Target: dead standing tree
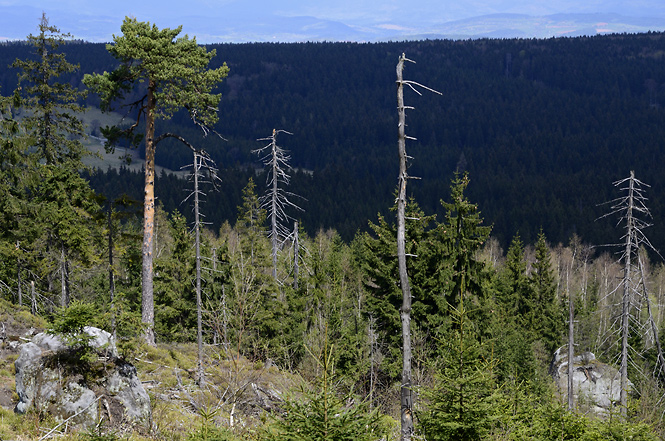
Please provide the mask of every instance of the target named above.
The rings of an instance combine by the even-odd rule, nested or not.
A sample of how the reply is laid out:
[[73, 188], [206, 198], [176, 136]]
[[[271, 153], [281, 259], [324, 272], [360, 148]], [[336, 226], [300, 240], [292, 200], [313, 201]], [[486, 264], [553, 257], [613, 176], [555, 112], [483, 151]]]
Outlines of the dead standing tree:
[[283, 240], [290, 237], [291, 233], [287, 226], [287, 222], [292, 218], [286, 214], [285, 207], [291, 207], [299, 210], [303, 210], [288, 199], [295, 194], [287, 192], [279, 186], [289, 185], [290, 177], [288, 172], [291, 168], [289, 164], [290, 158], [286, 150], [276, 144], [277, 133], [293, 134], [284, 130], [273, 129], [272, 136], [257, 141], [269, 141], [268, 145], [252, 151], [258, 155], [265, 154], [261, 159], [263, 163], [269, 170], [267, 179], [268, 191], [261, 199], [262, 207], [267, 210], [270, 221], [269, 237], [271, 241], [272, 271], [273, 278], [277, 281], [277, 257], [281, 248]]
[[402, 54], [399, 58], [396, 70], [397, 76], [398, 135], [399, 169], [397, 207], [397, 250], [400, 286], [403, 294], [403, 301], [400, 312], [403, 346], [403, 363], [400, 399], [401, 403], [401, 441], [410, 441], [414, 430], [413, 421], [413, 403], [411, 373], [411, 345], [410, 318], [412, 298], [410, 284], [407, 269], [405, 245], [406, 230], [405, 226], [406, 216], [406, 189], [407, 181], [410, 177], [407, 171], [409, 157], [406, 152], [406, 139], [416, 140], [405, 134], [406, 118], [406, 108], [413, 109], [404, 105], [404, 86], [407, 86], [420, 95], [416, 87], [420, 87], [441, 95], [441, 93], [415, 82], [402, 79], [405, 61], [416, 63]]
[[198, 348], [197, 369], [197, 381], [200, 387], [205, 386], [205, 371], [203, 365], [203, 348], [202, 325], [202, 317], [203, 311], [201, 289], [201, 252], [200, 243], [201, 217], [205, 217], [200, 212], [200, 195], [206, 196], [200, 189], [199, 185], [201, 181], [207, 178], [209, 183], [216, 189], [216, 182], [220, 180], [214, 160], [203, 150], [197, 149], [190, 143], [180, 136], [172, 133], [166, 133], [157, 138], [157, 142], [164, 138], [169, 137], [175, 138], [190, 148], [193, 154], [193, 169], [191, 177], [194, 185], [194, 188], [183, 202], [185, 202], [193, 196], [194, 200], [193, 208], [195, 220], [194, 222], [196, 275], [195, 284], [197, 308], [197, 344]]
[[[658, 362], [662, 363], [663, 358], [658, 337], [658, 333], [651, 312], [641, 261], [639, 257], [639, 247], [644, 246], [656, 251], [642, 231], [652, 225], [639, 217], [651, 218], [651, 214], [645, 203], [647, 199], [644, 195], [642, 187], [650, 187], [635, 178], [634, 171], [630, 171], [630, 177], [615, 182], [614, 185], [627, 194], [612, 201], [611, 212], [603, 217], [617, 214], [621, 215], [617, 224], [625, 222], [625, 230], [623, 249], [620, 260], [624, 263], [624, 273], [620, 286], [622, 290], [621, 309], [621, 322], [620, 393], [621, 414], [625, 419], [627, 412], [628, 379], [627, 375], [630, 358], [630, 349], [629, 340], [631, 321], [638, 321], [640, 313], [638, 303], [632, 299], [643, 294], [648, 302], [646, 302], [652, 329], [655, 335], [654, 339], [658, 344]], [[638, 292], [640, 284], [644, 289], [643, 293]], [[634, 261], [638, 261], [637, 266]]]

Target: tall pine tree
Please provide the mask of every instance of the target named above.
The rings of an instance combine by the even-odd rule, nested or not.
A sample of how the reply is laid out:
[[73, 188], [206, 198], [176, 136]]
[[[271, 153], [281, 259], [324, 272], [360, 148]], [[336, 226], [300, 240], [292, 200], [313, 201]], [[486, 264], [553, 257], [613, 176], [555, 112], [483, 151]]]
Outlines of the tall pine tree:
[[128, 129], [108, 128], [103, 132], [111, 143], [123, 136], [135, 142], [142, 139], [133, 132], [141, 120], [145, 121], [145, 163], [142, 289], [142, 320], [146, 326], [145, 337], [147, 343], [154, 346], [153, 246], [155, 219], [155, 199], [154, 194], [156, 145], [164, 136], [156, 137], [155, 120], [169, 118], [177, 111], [183, 108], [187, 110], [192, 121], [207, 133], [209, 126], [218, 121], [217, 109], [222, 95], [210, 92], [229, 73], [226, 64], [217, 69], [209, 69], [208, 65], [216, 50], [209, 52], [187, 36], [177, 38], [182, 28], [159, 30], [156, 25], [127, 17], [121, 26], [122, 35], [114, 37], [114, 45], [107, 45], [107, 49], [121, 64], [115, 71], [94, 75], [85, 74], [84, 83], [102, 96], [102, 109], [109, 110], [112, 102], [123, 99], [125, 93], [141, 82], [146, 84], [146, 94], [131, 106], [137, 109], [136, 123]]

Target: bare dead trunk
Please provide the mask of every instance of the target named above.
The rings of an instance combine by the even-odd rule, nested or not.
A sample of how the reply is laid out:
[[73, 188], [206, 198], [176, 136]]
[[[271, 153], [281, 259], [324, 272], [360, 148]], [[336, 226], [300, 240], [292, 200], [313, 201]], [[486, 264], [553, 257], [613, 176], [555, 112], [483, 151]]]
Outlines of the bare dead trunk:
[[116, 315], [115, 306], [115, 291], [113, 259], [113, 232], [112, 211], [113, 213], [112, 204], [109, 201], [108, 222], [108, 252], [109, 274], [110, 310], [111, 308], [111, 325], [113, 338], [117, 343]]
[[[20, 261], [20, 259], [17, 259], [17, 294], [19, 307], [23, 305], [22, 298], [22, 285], [21, 287], [22, 281], [22, 267]], [[18, 241], [17, 243], [17, 249], [18, 247]]]
[[65, 250], [64, 245], [61, 245], [61, 261], [60, 263], [61, 267], [60, 271], [61, 275], [61, 307], [66, 308], [69, 304], [69, 268], [66, 254]]
[[148, 86], [148, 96], [147, 100], [145, 140], [146, 148], [145, 163], [144, 210], [142, 259], [142, 322], [145, 327], [144, 336], [146, 343], [151, 346], [156, 346], [154, 331], [154, 306], [153, 283], [153, 249], [155, 218], [154, 184], [155, 180], [155, 145], [154, 141], [155, 121], [154, 110], [156, 106], [156, 101], [154, 95], [155, 81], [151, 79]]
[[202, 310], [201, 287], [201, 267], [200, 244], [200, 229], [199, 206], [198, 180], [202, 159], [195, 151], [194, 156], [194, 186], [195, 240], [196, 264], [196, 290], [197, 312], [197, 333], [198, 355], [198, 383], [201, 388], [205, 385], [205, 374], [203, 366], [203, 350], [202, 327]]
[[271, 241], [272, 263], [273, 266], [272, 271], [273, 279], [277, 281], [277, 257], [279, 245], [277, 220], [278, 200], [278, 162], [275, 155], [276, 145], [276, 130], [273, 128], [272, 139], [272, 175], [273, 179], [272, 183], [271, 200], [271, 235], [272, 233]]
[[574, 305], [572, 296], [569, 291], [568, 295], [569, 299], [569, 324], [568, 347], [568, 382], [567, 386], [568, 398], [568, 409], [572, 411], [574, 408], [574, 396], [573, 383], [574, 369], [573, 365], [574, 357]]
[[403, 70], [406, 57], [402, 54], [397, 65], [397, 95], [399, 119], [398, 128], [399, 171], [398, 184], [397, 235], [397, 250], [400, 284], [403, 295], [403, 301], [400, 312], [403, 346], [403, 362], [401, 392], [401, 441], [409, 441], [413, 433], [413, 408], [411, 366], [411, 336], [410, 331], [411, 295], [410, 284], [407, 271], [405, 244], [405, 222], [407, 171], [407, 163], [405, 125], [405, 110], [403, 94]]
[[657, 361], [655, 371], [656, 376], [659, 377], [665, 373], [665, 358], [663, 355], [658, 328], [653, 316], [651, 307], [651, 303], [648, 290], [646, 284], [644, 269], [641, 259], [638, 254], [638, 263], [641, 275], [641, 279], [643, 288], [645, 301], [647, 306], [647, 311], [652, 332], [657, 351]]
[[294, 290], [298, 290], [299, 266], [299, 256], [300, 248], [298, 232], [298, 221], [294, 221], [294, 234], [293, 232], [294, 240], [294, 275], [293, 286]]
[[632, 170], [630, 174], [629, 185], [628, 205], [626, 216], [627, 226], [625, 252], [625, 261], [623, 287], [622, 312], [622, 342], [621, 346], [620, 385], [620, 403], [621, 407], [620, 411], [623, 418], [627, 416], [627, 384], [628, 350], [629, 319], [630, 307], [631, 273], [631, 258], [633, 243], [633, 204], [634, 182], [634, 173]]
[[37, 313], [37, 307], [36, 292], [34, 280], [30, 282], [31, 286], [31, 313], [34, 315], [38, 314]]

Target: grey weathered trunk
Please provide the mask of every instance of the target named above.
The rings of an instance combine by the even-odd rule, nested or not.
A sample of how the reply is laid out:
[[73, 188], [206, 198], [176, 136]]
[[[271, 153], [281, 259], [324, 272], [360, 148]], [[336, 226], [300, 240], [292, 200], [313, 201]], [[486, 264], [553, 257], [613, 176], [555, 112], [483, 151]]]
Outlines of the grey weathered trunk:
[[[17, 294], [19, 307], [23, 305], [22, 298], [22, 274], [22, 269], [21, 264], [19, 259], [17, 263]], [[17, 243], [17, 249], [19, 246], [17, 241]]]
[[223, 345], [225, 353], [228, 354], [230, 348], [228, 336], [228, 325], [229, 321], [228, 316], [228, 311], [226, 298], [225, 287], [226, 286], [222, 285], [222, 319]]
[[299, 258], [300, 248], [298, 230], [298, 221], [294, 221], [293, 243], [294, 251], [294, 267], [293, 286], [294, 290], [298, 290], [299, 268]]
[[61, 307], [66, 308], [69, 304], [70, 295], [69, 292], [69, 268], [68, 261], [64, 245], [61, 245], [61, 260], [60, 264], [61, 266], [60, 270], [61, 278]]
[[111, 310], [111, 324], [113, 339], [117, 342], [116, 318], [115, 303], [114, 305], [115, 297], [114, 268], [113, 253], [113, 230], [112, 213], [113, 211], [111, 203], [109, 201], [108, 220], [108, 253], [109, 275], [110, 308]]
[[205, 385], [205, 374], [203, 364], [203, 349], [202, 326], [202, 308], [201, 285], [201, 266], [200, 243], [200, 227], [199, 204], [199, 176], [203, 158], [194, 151], [194, 203], [195, 225], [196, 284], [197, 320], [197, 334], [198, 356], [197, 368], [198, 374], [198, 383], [201, 388]]
[[272, 273], [273, 279], [277, 281], [277, 256], [279, 251], [278, 222], [277, 216], [278, 212], [278, 175], [279, 177], [278, 161], [276, 157], [276, 130], [273, 128], [272, 141], [272, 154], [273, 158], [272, 163], [272, 174], [273, 178], [271, 194], [271, 208], [270, 212], [271, 218], [271, 235]]
[[411, 335], [410, 331], [411, 293], [406, 262], [405, 239], [406, 202], [407, 168], [406, 140], [405, 129], [405, 110], [403, 92], [403, 71], [406, 58], [403, 53], [397, 65], [397, 94], [399, 121], [398, 126], [398, 142], [399, 162], [397, 224], [397, 250], [400, 284], [403, 295], [403, 300], [400, 312], [403, 347], [403, 362], [401, 392], [401, 441], [409, 441], [413, 433], [413, 407], [411, 369]]
[[34, 316], [35, 315], [37, 314], [37, 305], [36, 292], [34, 280], [30, 282], [31, 288], [31, 312]]
[[574, 400], [573, 379], [574, 371], [573, 367], [574, 355], [574, 304], [572, 295], [569, 292], [569, 322], [568, 345], [568, 382], [567, 386], [568, 398], [568, 410], [574, 410]]
[[653, 336], [657, 351], [657, 361], [655, 369], [656, 376], [659, 376], [665, 373], [665, 358], [663, 354], [657, 325], [652, 313], [651, 304], [648, 291], [646, 284], [644, 269], [641, 259], [638, 254], [638, 262], [641, 278], [647, 310], [649, 320]]
[[634, 173], [632, 170], [630, 174], [629, 184], [628, 205], [626, 215], [627, 229], [626, 236], [625, 253], [624, 258], [625, 260], [623, 286], [622, 311], [622, 317], [621, 321], [622, 331], [621, 355], [620, 374], [620, 395], [621, 415], [625, 418], [627, 414], [627, 381], [628, 359], [628, 346], [629, 324], [631, 285], [631, 257], [633, 245], [634, 228], [633, 209], [634, 183]]

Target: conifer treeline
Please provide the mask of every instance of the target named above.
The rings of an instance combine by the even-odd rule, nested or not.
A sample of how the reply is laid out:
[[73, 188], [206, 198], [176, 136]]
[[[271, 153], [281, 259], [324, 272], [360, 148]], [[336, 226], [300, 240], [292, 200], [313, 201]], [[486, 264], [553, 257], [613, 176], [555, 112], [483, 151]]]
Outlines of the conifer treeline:
[[[170, 128], [208, 150], [221, 169], [256, 168], [259, 164], [250, 151], [260, 146], [255, 140], [279, 127], [295, 134], [284, 145], [291, 151], [293, 168], [314, 173], [293, 178], [292, 190], [307, 199], [305, 227], [311, 236], [320, 228], [335, 228], [347, 242], [379, 212], [386, 214], [397, 173], [395, 161], [394, 63], [403, 51], [418, 63], [414, 79], [444, 92], [443, 98], [416, 97], [409, 127], [419, 138], [409, 153], [416, 158], [411, 173], [424, 179], [410, 186], [424, 210], [444, 214], [438, 202], [455, 170], [469, 170], [473, 179], [467, 192], [481, 205], [495, 235], [505, 248], [517, 230], [527, 242], [535, 242], [541, 226], [551, 241], [567, 243], [573, 233], [596, 245], [614, 241], [612, 222], [595, 222], [604, 212], [597, 205], [611, 199], [612, 183], [632, 170], [653, 187], [651, 210], [656, 218], [663, 218], [663, 177], [657, 164], [663, 163], [663, 113], [665, 70], [662, 60], [665, 37], [659, 33], [536, 40], [522, 39], [455, 41], [428, 41], [377, 43], [229, 44], [213, 45], [218, 52], [210, 67], [229, 64], [229, 78], [221, 85], [220, 121], [215, 128], [229, 141], [200, 140], [183, 113], [169, 120]], [[84, 73], [112, 71], [116, 66], [102, 44], [69, 43], [62, 47], [69, 60], [82, 66], [65, 81], [79, 88]], [[165, 146], [157, 156], [157, 163], [176, 171], [191, 161], [187, 150]], [[29, 46], [22, 44], [0, 45], [0, 67], [28, 56]], [[1, 93], [10, 95], [16, 84], [16, 69], [0, 69]], [[656, 222], [651, 237], [657, 249], [665, 247], [665, 226]], [[218, 226], [234, 216], [232, 204], [218, 217], [208, 218]], [[245, 183], [237, 183], [231, 191], [238, 196]], [[91, 94], [86, 103], [97, 104]]]

